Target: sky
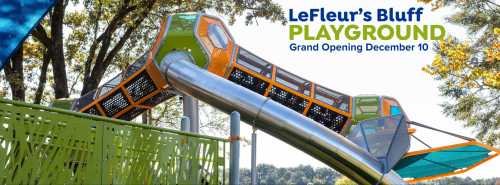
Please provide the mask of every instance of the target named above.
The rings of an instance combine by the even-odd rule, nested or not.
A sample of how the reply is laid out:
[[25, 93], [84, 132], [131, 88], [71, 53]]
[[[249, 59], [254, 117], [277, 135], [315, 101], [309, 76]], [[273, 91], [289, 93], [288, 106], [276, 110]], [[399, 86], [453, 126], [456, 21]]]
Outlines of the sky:
[[[261, 20], [256, 24], [248, 26], [244, 24], [245, 17], [239, 17], [237, 22], [233, 25], [228, 25], [229, 30], [238, 44], [270, 62], [313, 82], [323, 85], [331, 89], [351, 95], [368, 94], [387, 95], [397, 99], [411, 120], [470, 137], [474, 137], [473, 129], [463, 128], [461, 123], [445, 116], [439, 104], [447, 100], [440, 96], [438, 89], [439, 82], [432, 79], [433, 78], [420, 69], [433, 61], [434, 51], [392, 52], [365, 52], [361, 53], [351, 52], [339, 52], [335, 53], [321, 52], [294, 52], [289, 50], [288, 26]], [[444, 18], [452, 13], [452, 9], [443, 9], [431, 12], [431, 6], [418, 3], [414, 0], [355, 0], [347, 1], [337, 0], [321, 1], [317, 0], [305, 1], [290, 0], [288, 1], [278, 1], [286, 12], [291, 8], [297, 11], [323, 7], [327, 9], [341, 11], [362, 9], [374, 11], [379, 8], [388, 8], [393, 7], [399, 10], [407, 10], [411, 7], [425, 7], [422, 22], [413, 24], [441, 24], [445, 26], [447, 33], [465, 38], [465, 32], [462, 28], [452, 25], [446, 24]], [[300, 165], [311, 165], [315, 167], [327, 167], [326, 165], [285, 143], [261, 131], [257, 131], [257, 163], [272, 164], [279, 167], [292, 167]], [[415, 135], [432, 146], [439, 146], [457, 143], [464, 141], [446, 135], [420, 128], [417, 128]], [[498, 157], [460, 176], [465, 177], [480, 178], [497, 177], [500, 164], [500, 159]], [[240, 167], [250, 168], [251, 151], [249, 145], [242, 145]], [[247, 139], [251, 138], [252, 127], [242, 123], [241, 135]], [[414, 40], [410, 42], [392, 40], [384, 42], [369, 42], [383, 44], [407, 43], [415, 44]], [[423, 146], [412, 141], [412, 150], [423, 149]], [[319, 26], [322, 22], [307, 22], [314, 28]], [[332, 44], [347, 43], [343, 41], [332, 41]], [[427, 43], [432, 47], [432, 41], [417, 41]], [[362, 40], [350, 43], [363, 44]]]

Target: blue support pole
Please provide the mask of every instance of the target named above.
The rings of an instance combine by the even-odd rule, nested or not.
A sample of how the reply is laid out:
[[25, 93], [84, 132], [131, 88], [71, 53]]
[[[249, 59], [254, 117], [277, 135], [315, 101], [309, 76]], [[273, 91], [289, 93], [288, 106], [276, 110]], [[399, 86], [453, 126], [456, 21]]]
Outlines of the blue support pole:
[[257, 140], [256, 129], [257, 128], [253, 127], [252, 137], [252, 141], [251, 162], [251, 184], [253, 185], [257, 185], [256, 162], [256, 152]]
[[181, 131], [190, 132], [190, 118], [185, 116], [184, 115], [181, 119]]
[[239, 179], [240, 175], [239, 170], [240, 148], [240, 115], [238, 112], [234, 111], [230, 114], [230, 136], [231, 140], [230, 149], [230, 159], [229, 184], [232, 185], [238, 185], [239, 183]]
[[193, 96], [184, 95], [182, 99], [183, 101], [183, 116], [189, 117], [190, 119], [190, 131], [194, 133], [199, 133], [199, 105], [198, 100], [192, 97]]

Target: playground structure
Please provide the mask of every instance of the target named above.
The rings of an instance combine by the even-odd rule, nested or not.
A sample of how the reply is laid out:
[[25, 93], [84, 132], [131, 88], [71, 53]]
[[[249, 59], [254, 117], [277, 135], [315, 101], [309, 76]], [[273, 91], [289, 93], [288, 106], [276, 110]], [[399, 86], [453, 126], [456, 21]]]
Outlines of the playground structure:
[[[306, 80], [266, 61], [237, 45], [224, 25], [218, 18], [202, 14], [176, 14], [165, 19], [154, 43], [147, 53], [124, 71], [97, 89], [76, 100], [71, 107], [74, 111], [96, 115], [92, 116], [57, 110], [58, 116], [51, 117], [43, 114], [54, 110], [12, 102], [3, 101], [0, 105], [2, 113], [0, 124], [4, 124], [4, 131], [0, 137], [0, 143], [10, 147], [4, 147], [0, 159], [7, 167], [3, 182], [48, 182], [43, 180], [50, 179], [54, 182], [60, 182], [64, 179], [74, 179], [76, 183], [84, 182], [107, 183], [149, 183], [164, 182], [169, 184], [206, 182], [210, 184], [226, 183], [223, 170], [226, 165], [224, 159], [226, 140], [154, 128], [98, 117], [102, 116], [126, 120], [131, 120], [143, 112], [180, 93], [193, 96], [227, 113], [237, 111], [241, 113], [241, 119], [267, 133], [307, 153], [361, 184], [403, 184], [402, 177], [408, 182], [416, 182], [464, 172], [498, 155], [499, 150], [482, 144], [467, 138], [465, 143], [419, 151], [408, 152], [410, 145], [410, 137], [415, 130], [410, 125], [422, 125], [409, 120], [396, 99], [384, 96], [349, 96]], [[66, 170], [54, 179], [54, 174], [24, 168], [24, 159], [43, 169]], [[62, 157], [57, 164], [34, 164], [52, 155]], [[30, 154], [32, 147], [38, 147], [43, 153]], [[128, 171], [121, 173], [120, 168], [128, 164]], [[15, 170], [21, 166], [27, 173], [19, 173]], [[82, 130], [88, 130], [80, 133], [82, 137], [71, 138]], [[190, 169], [185, 176], [177, 174], [186, 172], [186, 165]], [[74, 148], [77, 143], [85, 149], [80, 150]], [[60, 150], [66, 151], [66, 155], [56, 154]], [[162, 135], [172, 134], [172, 140]], [[97, 176], [89, 175], [97, 169]], [[160, 156], [173, 151], [172, 155]], [[143, 144], [148, 146], [144, 148], [137, 148]], [[191, 153], [183, 158], [184, 152]], [[6, 177], [17, 177], [11, 180]], [[39, 137], [39, 141], [31, 139]]]
[[[242, 120], [294, 146], [320, 160], [359, 183], [370, 184], [381, 182], [385, 184], [398, 184], [399, 176], [390, 169], [395, 169], [409, 182], [416, 182], [461, 173], [498, 155], [498, 150], [467, 138], [465, 143], [408, 153], [410, 146], [410, 136], [416, 129], [408, 127], [412, 124], [423, 125], [410, 121], [395, 98], [368, 95], [352, 97], [311, 82], [268, 62], [236, 44], [222, 21], [217, 18], [203, 14], [176, 14], [165, 19], [151, 50], [125, 71], [94, 91], [75, 101], [72, 110], [98, 115], [128, 120], [174, 95], [176, 91], [193, 96], [228, 113], [235, 110], [242, 113]], [[417, 168], [426, 168], [427, 172], [413, 172]], [[464, 155], [458, 151], [469, 151]]]

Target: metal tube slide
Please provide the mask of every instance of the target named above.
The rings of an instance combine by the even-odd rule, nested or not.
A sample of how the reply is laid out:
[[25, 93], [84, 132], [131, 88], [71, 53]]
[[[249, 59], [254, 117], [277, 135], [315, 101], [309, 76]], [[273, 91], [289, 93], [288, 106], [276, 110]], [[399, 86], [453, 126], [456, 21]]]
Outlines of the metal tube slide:
[[406, 184], [396, 173], [392, 171], [386, 174], [382, 174], [382, 164], [369, 154], [342, 136], [318, 124], [312, 120], [297, 113], [278, 103], [215, 75], [194, 65], [192, 57], [189, 54], [181, 52], [173, 52], [164, 57], [160, 65], [160, 69], [165, 76], [168, 83], [180, 92], [188, 94], [217, 108], [227, 113], [234, 111], [240, 112], [242, 120], [275, 137], [305, 152], [326, 164], [360, 184]]

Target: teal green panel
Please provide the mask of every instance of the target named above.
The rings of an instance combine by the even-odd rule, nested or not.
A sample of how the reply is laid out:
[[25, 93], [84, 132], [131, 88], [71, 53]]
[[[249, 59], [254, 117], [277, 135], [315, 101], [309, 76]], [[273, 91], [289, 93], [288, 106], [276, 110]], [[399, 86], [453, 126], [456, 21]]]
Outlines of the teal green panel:
[[484, 159], [489, 157], [488, 153], [492, 151], [480, 146], [472, 145], [470, 146], [466, 146], [454, 148], [422, 154], [409, 157], [403, 159], [397, 163], [394, 169], [401, 177], [406, 178], [419, 178], [426, 177], [448, 173], [460, 169], [469, 167], [479, 162]]
[[167, 31], [166, 36], [159, 47], [159, 50], [155, 57], [156, 61], [160, 62], [166, 54], [172, 51], [183, 51], [190, 52], [191, 56], [193, 56], [194, 60], [199, 67], [203, 68], [207, 65], [207, 60], [203, 50], [195, 36], [195, 28], [198, 14], [187, 13], [183, 14], [176, 14], [169, 17], [169, 22]]
[[354, 102], [353, 113], [354, 111], [353, 120], [353, 124], [356, 124], [361, 121], [370, 119], [379, 118], [380, 116], [380, 97], [378, 96], [357, 96], [354, 98]]

